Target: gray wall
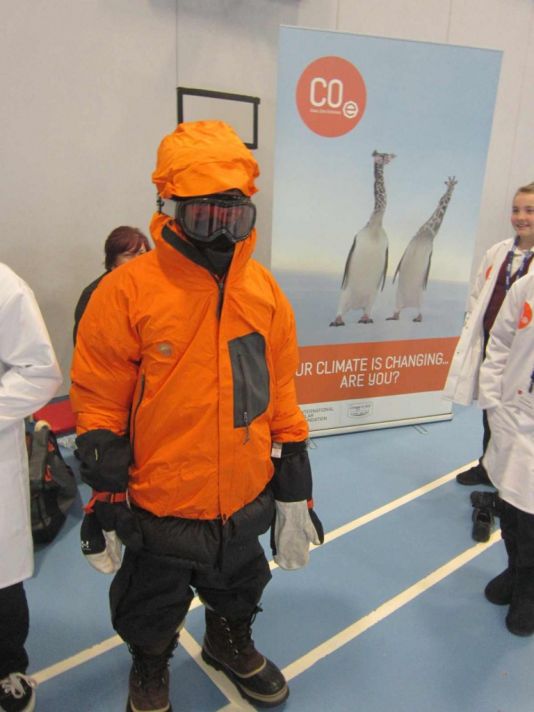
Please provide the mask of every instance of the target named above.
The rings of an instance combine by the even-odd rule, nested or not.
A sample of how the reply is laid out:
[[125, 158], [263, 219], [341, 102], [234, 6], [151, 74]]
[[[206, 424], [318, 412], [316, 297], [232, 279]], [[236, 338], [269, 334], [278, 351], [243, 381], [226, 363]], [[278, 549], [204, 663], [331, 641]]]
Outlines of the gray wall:
[[120, 224], [131, 224], [146, 230], [154, 207], [154, 191], [150, 179], [156, 148], [162, 136], [174, 128], [176, 117], [175, 87], [179, 85], [260, 96], [260, 146], [256, 154], [262, 170], [257, 201], [260, 213], [257, 258], [269, 265], [275, 122], [276, 74], [278, 31], [280, 24], [504, 50], [504, 54], [481, 210], [474, 265], [488, 245], [510, 234], [508, 219], [510, 202], [516, 186], [533, 180], [534, 133], [532, 129], [534, 102], [529, 80], [534, 74], [534, 3], [530, 0], [133, 0], [16, 0], [0, 0], [2, 27], [0, 50], [2, 113], [1, 117], [3, 189], [0, 198], [1, 241], [0, 257], [31, 284], [39, 300], [66, 377], [71, 357], [72, 310], [82, 288], [102, 271], [102, 244], [110, 230]]

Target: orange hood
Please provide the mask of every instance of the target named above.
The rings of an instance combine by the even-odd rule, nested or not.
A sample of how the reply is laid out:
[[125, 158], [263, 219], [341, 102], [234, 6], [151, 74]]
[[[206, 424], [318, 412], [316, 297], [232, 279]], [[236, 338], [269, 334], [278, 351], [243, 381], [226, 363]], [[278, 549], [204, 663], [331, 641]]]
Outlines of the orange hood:
[[161, 198], [168, 199], [173, 196], [186, 197], [216, 193], [237, 188], [250, 198], [257, 190], [254, 180], [259, 174], [259, 167], [253, 155], [230, 126], [222, 121], [200, 121], [179, 124], [174, 132], [163, 139], [158, 150], [156, 167], [151, 177]]

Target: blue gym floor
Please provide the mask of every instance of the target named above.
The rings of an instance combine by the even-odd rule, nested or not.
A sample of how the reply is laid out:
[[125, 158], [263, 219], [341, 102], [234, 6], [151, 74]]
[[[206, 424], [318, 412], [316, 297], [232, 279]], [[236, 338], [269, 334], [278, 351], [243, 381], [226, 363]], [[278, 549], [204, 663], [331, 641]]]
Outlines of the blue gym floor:
[[[483, 598], [484, 584], [505, 567], [504, 550], [497, 527], [488, 544], [476, 544], [471, 538], [470, 488], [456, 484], [454, 474], [478, 457], [482, 433], [480, 412], [475, 408], [458, 408], [451, 421], [313, 439], [314, 504], [327, 534], [325, 544], [313, 550], [307, 568], [292, 573], [273, 567], [273, 579], [266, 590], [254, 628], [255, 645], [283, 669], [292, 690], [283, 710], [314, 712], [532, 712], [534, 708], [534, 638], [513, 637], [504, 626], [506, 607], [493, 606]], [[88, 500], [88, 487], [80, 484], [80, 496], [57, 540], [37, 553], [35, 577], [26, 584], [31, 613], [31, 630], [28, 642], [30, 672], [38, 679], [37, 712], [125, 712], [130, 655], [110, 626], [107, 599], [110, 578], [96, 572], [83, 560], [78, 543], [82, 501]], [[209, 712], [252, 709], [221, 674], [205, 667], [200, 658], [204, 611], [195, 598], [170, 668], [173, 711]]]

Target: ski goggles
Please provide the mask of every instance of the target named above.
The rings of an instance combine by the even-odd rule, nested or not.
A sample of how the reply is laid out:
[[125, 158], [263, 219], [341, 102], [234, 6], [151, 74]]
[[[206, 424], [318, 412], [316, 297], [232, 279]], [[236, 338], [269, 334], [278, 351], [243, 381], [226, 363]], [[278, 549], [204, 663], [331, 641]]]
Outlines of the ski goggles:
[[256, 207], [247, 196], [224, 194], [214, 194], [214, 195], [177, 200], [176, 213], [176, 220], [186, 236], [189, 238], [209, 243], [224, 234], [231, 242], [236, 243], [247, 238], [255, 225], [256, 217]]

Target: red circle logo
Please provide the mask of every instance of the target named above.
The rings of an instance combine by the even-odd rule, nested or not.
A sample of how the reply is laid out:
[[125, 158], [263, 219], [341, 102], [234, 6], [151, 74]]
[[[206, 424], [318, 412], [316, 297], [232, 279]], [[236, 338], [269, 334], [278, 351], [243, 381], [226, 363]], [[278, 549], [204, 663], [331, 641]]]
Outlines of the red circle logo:
[[363, 78], [357, 68], [347, 60], [336, 56], [326, 56], [313, 61], [303, 72], [297, 84], [296, 93], [296, 103], [300, 116], [309, 129], [323, 137], [336, 137], [346, 134], [356, 126], [363, 116], [366, 105], [366, 88]]
[[526, 328], [530, 323], [532, 319], [532, 309], [529, 303], [525, 301], [523, 308], [521, 316], [518, 323], [518, 328], [521, 329]]

